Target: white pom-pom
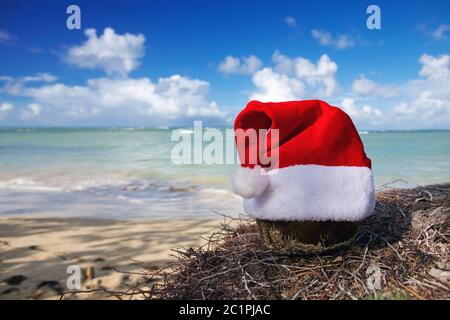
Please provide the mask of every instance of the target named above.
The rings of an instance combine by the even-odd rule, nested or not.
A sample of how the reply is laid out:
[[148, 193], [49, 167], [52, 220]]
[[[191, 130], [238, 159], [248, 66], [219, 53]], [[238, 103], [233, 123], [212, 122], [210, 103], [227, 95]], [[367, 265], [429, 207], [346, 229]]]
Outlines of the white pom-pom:
[[267, 175], [263, 171], [260, 167], [256, 167], [252, 169], [248, 168], [243, 168], [241, 167], [235, 171], [232, 176], [232, 188], [235, 193], [247, 199], [252, 198], [258, 196], [262, 194], [269, 184], [269, 180]]

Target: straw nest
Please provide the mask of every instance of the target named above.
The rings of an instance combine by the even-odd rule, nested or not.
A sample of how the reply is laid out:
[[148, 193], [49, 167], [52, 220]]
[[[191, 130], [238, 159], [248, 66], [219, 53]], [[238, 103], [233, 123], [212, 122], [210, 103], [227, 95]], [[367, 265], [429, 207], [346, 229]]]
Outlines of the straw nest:
[[222, 227], [211, 235], [201, 247], [173, 251], [177, 261], [166, 268], [156, 271], [147, 271], [143, 264], [144, 281], [122, 292], [110, 292], [104, 290], [107, 295], [122, 299], [133, 298], [158, 299], [450, 299], [449, 223], [450, 203], [450, 183], [407, 189], [394, 189], [378, 192], [375, 214], [363, 222], [353, 244], [347, 249], [320, 255], [288, 255], [278, 254], [266, 248], [261, 239], [254, 221], [243, 217], [236, 219], [225, 217]]

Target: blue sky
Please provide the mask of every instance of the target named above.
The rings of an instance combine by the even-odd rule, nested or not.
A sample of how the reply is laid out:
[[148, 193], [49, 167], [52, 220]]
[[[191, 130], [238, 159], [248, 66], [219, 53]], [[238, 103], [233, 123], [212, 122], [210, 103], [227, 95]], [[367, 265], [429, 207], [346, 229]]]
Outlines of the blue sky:
[[[443, 1], [221, 1], [40, 1], [0, 0], [0, 126], [171, 126], [192, 124], [193, 120], [203, 120], [208, 124], [230, 124], [238, 111], [251, 99], [278, 101], [297, 99], [322, 99], [344, 109], [361, 129], [419, 129], [450, 128], [450, 55], [450, 2]], [[81, 9], [81, 30], [68, 30], [66, 26], [66, 7], [76, 3]], [[381, 30], [369, 30], [366, 26], [366, 7], [375, 3], [381, 8]]]

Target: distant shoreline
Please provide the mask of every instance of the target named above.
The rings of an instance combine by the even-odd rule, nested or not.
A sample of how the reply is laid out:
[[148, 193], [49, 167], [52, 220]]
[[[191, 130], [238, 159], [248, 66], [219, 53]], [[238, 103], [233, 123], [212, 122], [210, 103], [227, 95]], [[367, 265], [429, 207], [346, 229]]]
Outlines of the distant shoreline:
[[[112, 130], [110, 131], [119, 130], [125, 130], [129, 129], [146, 131], [147, 130], [163, 130], [186, 129], [192, 128], [192, 125], [188, 125], [186, 126], [0, 126], [0, 131], [31, 129], [34, 130], [57, 130], [66, 131], [89, 130], [97, 131], [98, 130]], [[376, 129], [372, 130], [371, 129], [358, 129], [358, 132], [380, 133], [395, 132], [450, 132], [450, 128], [446, 129], [444, 128], [434, 129]], [[232, 126], [215, 126], [207, 126], [207, 128], [211, 128], [226, 129], [232, 128]]]

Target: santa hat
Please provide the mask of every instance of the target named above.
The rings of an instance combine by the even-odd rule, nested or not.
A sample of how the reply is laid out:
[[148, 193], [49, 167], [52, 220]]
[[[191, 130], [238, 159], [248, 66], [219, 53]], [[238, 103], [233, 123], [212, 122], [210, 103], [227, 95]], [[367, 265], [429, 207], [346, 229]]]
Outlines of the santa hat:
[[350, 117], [340, 109], [317, 100], [266, 103], [251, 101], [238, 115], [234, 124], [235, 132], [250, 129], [279, 129], [279, 143], [268, 147], [266, 153], [278, 151], [275, 167], [272, 162], [272, 170], [264, 170], [262, 167], [249, 162], [248, 152], [251, 147], [237, 148], [242, 165], [232, 176], [232, 185], [234, 192], [243, 197], [245, 213], [254, 218], [265, 220], [300, 221], [359, 221], [372, 214], [375, 206], [375, 191], [370, 159], [365, 154], [363, 144]]

